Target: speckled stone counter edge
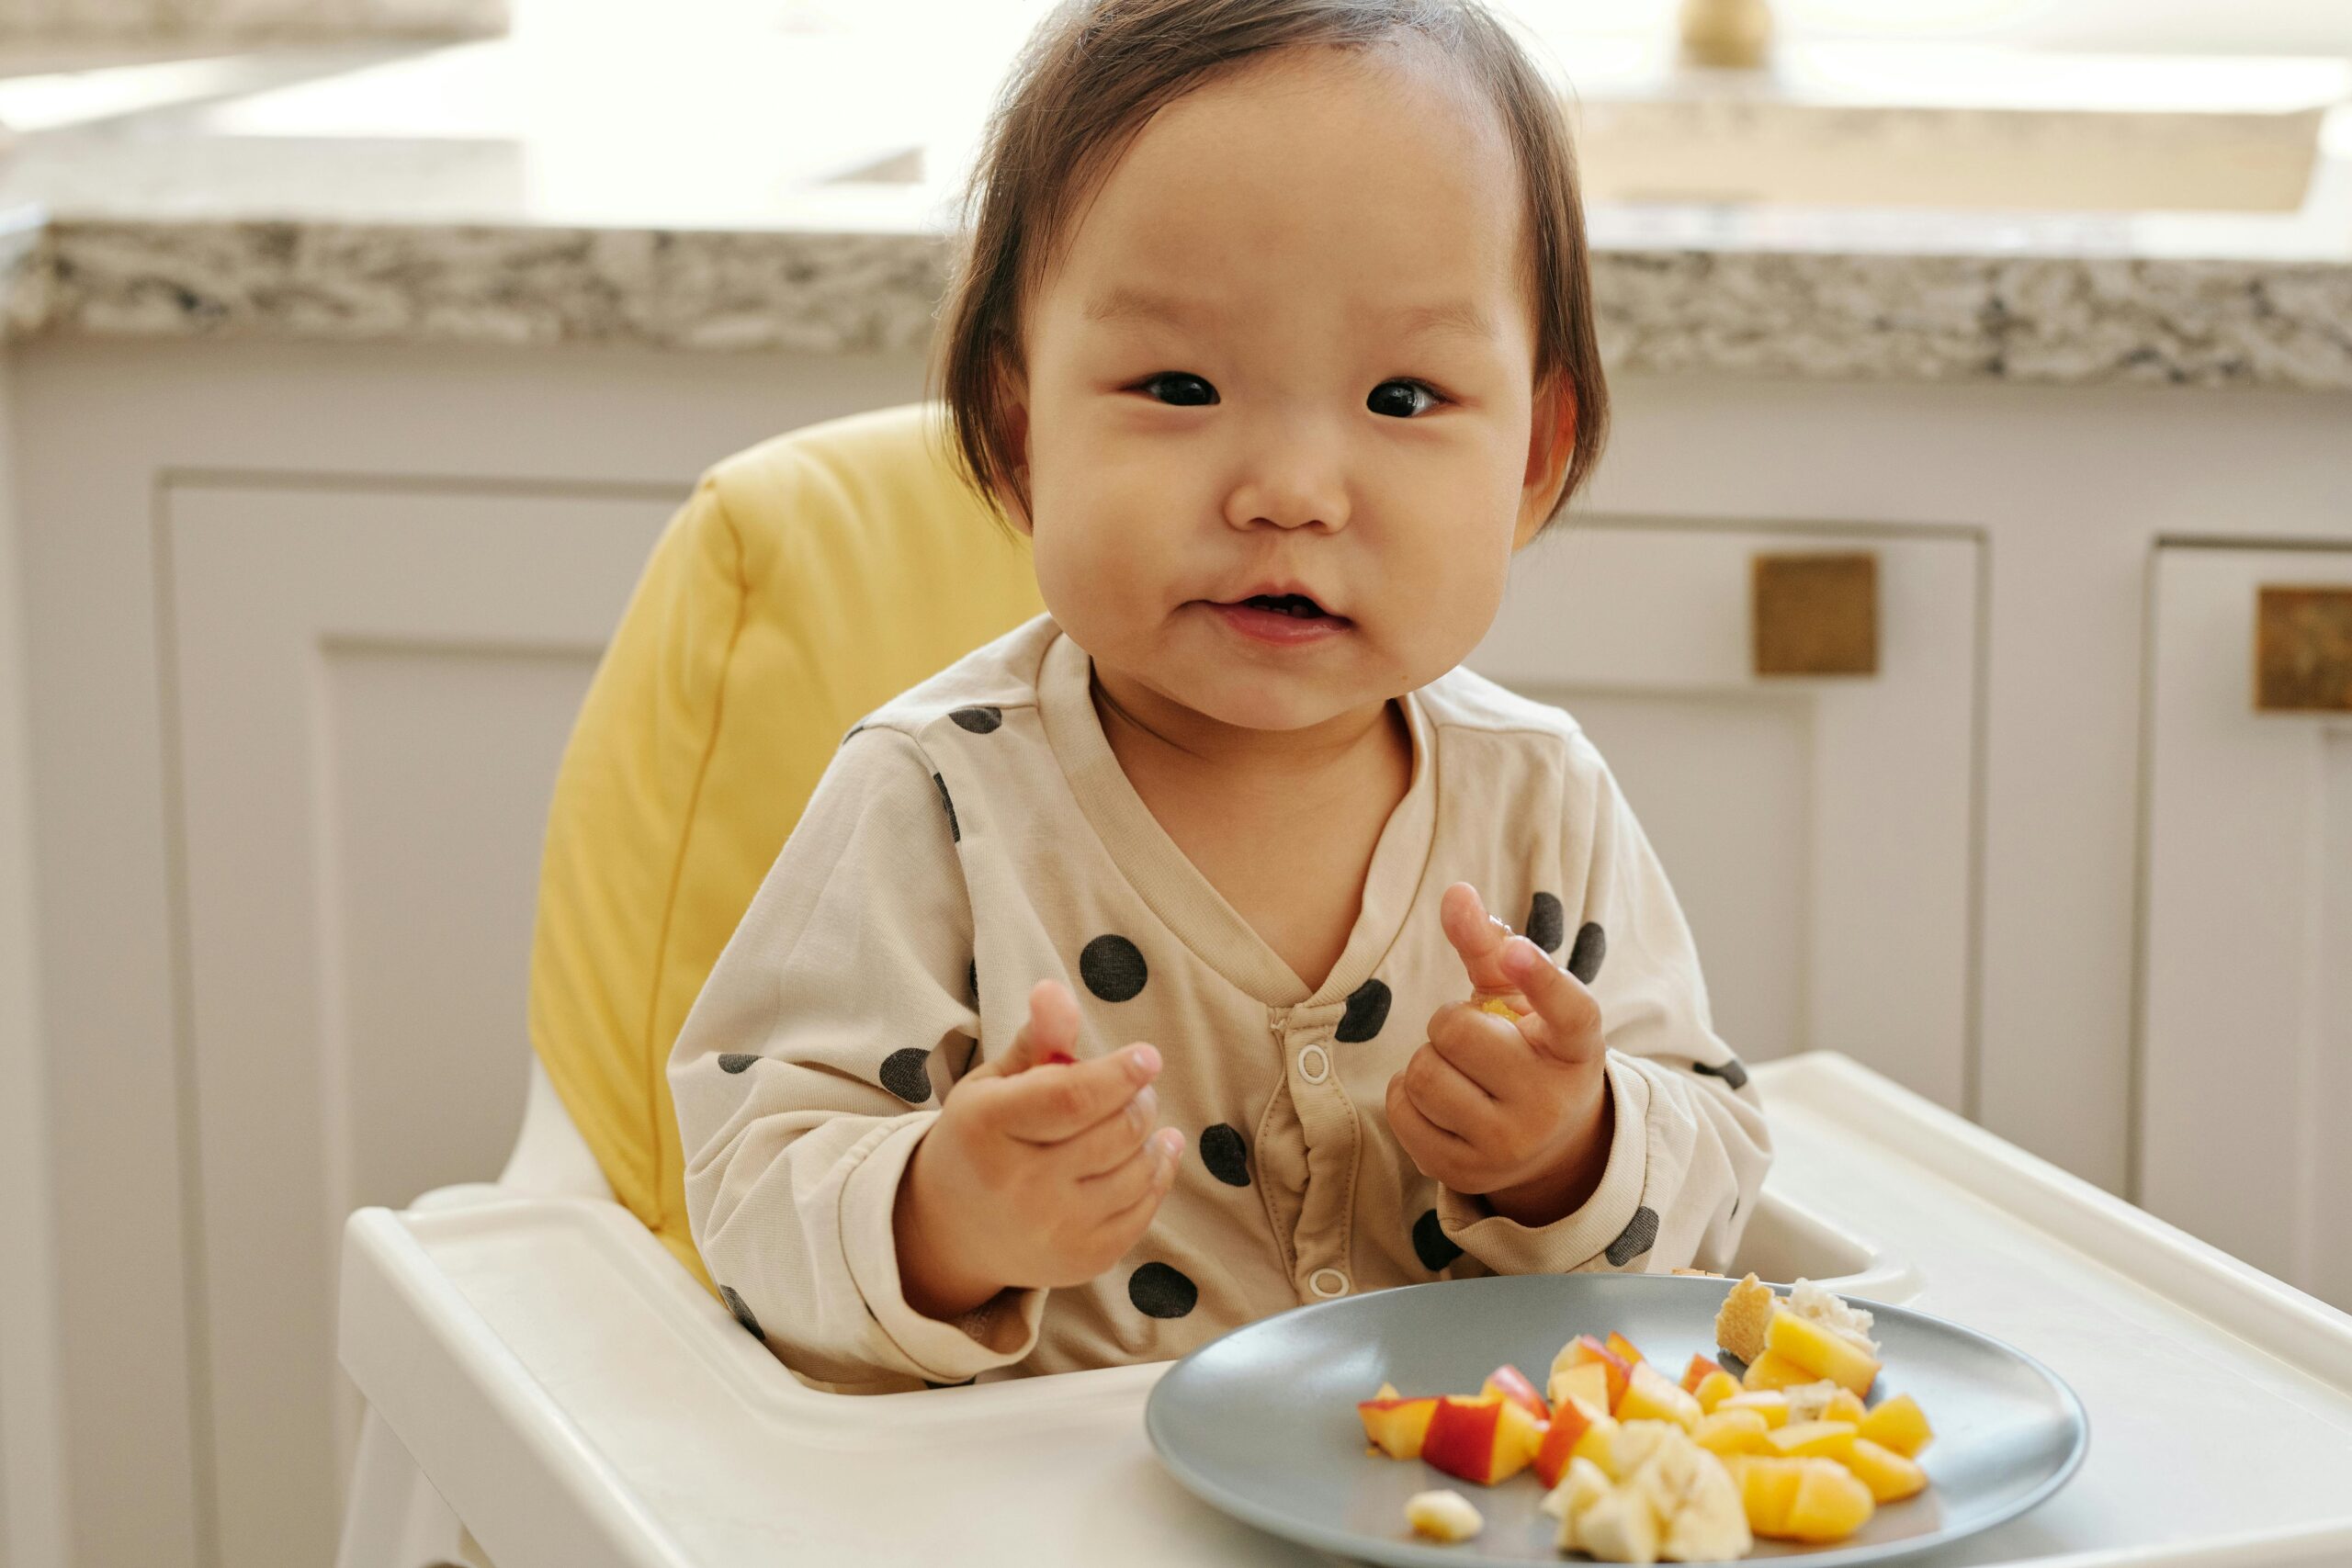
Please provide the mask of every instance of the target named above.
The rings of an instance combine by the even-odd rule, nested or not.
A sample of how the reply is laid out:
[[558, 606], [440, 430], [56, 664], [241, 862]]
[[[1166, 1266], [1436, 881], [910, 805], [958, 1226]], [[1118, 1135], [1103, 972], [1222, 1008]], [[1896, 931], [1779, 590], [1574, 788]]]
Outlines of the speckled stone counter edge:
[[[0, 237], [1, 320], [12, 340], [47, 334], [115, 338], [263, 337], [431, 344], [628, 344], [689, 351], [915, 352], [928, 344], [946, 270], [944, 242], [931, 233], [710, 232], [277, 221], [61, 220], [19, 226]], [[1594, 254], [1599, 314], [1611, 367], [1629, 372], [1855, 380], [2177, 384], [2352, 390], [2352, 264], [1644, 249], [1605, 249]]]

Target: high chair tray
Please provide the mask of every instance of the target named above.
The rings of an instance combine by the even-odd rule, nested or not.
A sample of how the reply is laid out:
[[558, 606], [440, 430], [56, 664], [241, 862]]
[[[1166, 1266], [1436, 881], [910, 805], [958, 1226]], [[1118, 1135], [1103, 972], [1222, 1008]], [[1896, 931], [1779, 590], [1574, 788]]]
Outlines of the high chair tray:
[[[1182, 1490], [1152, 1456], [1142, 1424], [1146, 1396], [1169, 1362], [863, 1399], [820, 1393], [797, 1382], [616, 1204], [521, 1199], [406, 1213], [363, 1209], [349, 1220], [341, 1283], [342, 1361], [498, 1568], [827, 1564], [1298, 1564], [1330, 1561], [1229, 1518]], [[1775, 1280], [1804, 1272], [1852, 1293], [1910, 1304], [2007, 1341], [2052, 1368], [2085, 1402], [2097, 1439], [2073, 1483], [2034, 1512], [1915, 1562], [2262, 1563], [2352, 1559], [2352, 1320], [1835, 1055], [1816, 1054], [1757, 1068], [1779, 1152], [1739, 1263]]]

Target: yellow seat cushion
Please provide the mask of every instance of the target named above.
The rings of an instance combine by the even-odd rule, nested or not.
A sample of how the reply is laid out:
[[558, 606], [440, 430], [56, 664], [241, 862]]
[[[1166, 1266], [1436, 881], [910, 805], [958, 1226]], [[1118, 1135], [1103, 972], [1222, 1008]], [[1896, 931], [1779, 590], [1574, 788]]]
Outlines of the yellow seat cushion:
[[772, 439], [714, 466], [661, 536], [591, 686], [560, 765], [543, 853], [530, 975], [528, 1027], [538, 1058], [618, 1197], [707, 1286], [685, 1218], [680, 1138], [664, 1073], [669, 1051], [689, 1009], [849, 727], [874, 708], [1041, 610], [1027, 546], [997, 524], [950, 468], [938, 404], [915, 404], [829, 422]]

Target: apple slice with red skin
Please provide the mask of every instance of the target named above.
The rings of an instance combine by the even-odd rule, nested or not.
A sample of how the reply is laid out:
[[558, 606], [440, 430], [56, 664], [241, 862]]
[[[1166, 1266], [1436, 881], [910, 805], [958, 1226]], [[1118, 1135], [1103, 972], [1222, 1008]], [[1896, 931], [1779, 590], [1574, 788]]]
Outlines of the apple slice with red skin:
[[1544, 1428], [1516, 1402], [1498, 1397], [1462, 1398], [1443, 1395], [1431, 1416], [1419, 1457], [1442, 1472], [1478, 1484], [1490, 1485], [1509, 1478], [1529, 1464], [1541, 1443]]
[[1592, 1424], [1581, 1405], [1572, 1400], [1559, 1405], [1546, 1427], [1532, 1466], [1546, 1490], [1556, 1487], [1568, 1469], [1577, 1444]]
[[1687, 1368], [1680, 1385], [1684, 1392], [1695, 1394], [1699, 1384], [1706, 1377], [1720, 1369], [1715, 1361], [1703, 1355], [1694, 1353]]
[[1611, 1331], [1606, 1336], [1605, 1348], [1615, 1354], [1630, 1367], [1644, 1360], [1645, 1357], [1633, 1344], [1617, 1332]]
[[1520, 1404], [1539, 1423], [1549, 1420], [1551, 1412], [1543, 1395], [1515, 1365], [1504, 1364], [1488, 1376], [1481, 1391], [1482, 1394], [1495, 1394]]
[[1611, 1415], [1622, 1400], [1631, 1375], [1631, 1362], [1589, 1335], [1581, 1335], [1569, 1347], [1570, 1364], [1597, 1362], [1606, 1368]]
[[1419, 1458], [1427, 1431], [1439, 1401], [1435, 1396], [1410, 1398], [1382, 1398], [1359, 1403], [1357, 1407], [1369, 1440], [1391, 1457], [1401, 1461]]

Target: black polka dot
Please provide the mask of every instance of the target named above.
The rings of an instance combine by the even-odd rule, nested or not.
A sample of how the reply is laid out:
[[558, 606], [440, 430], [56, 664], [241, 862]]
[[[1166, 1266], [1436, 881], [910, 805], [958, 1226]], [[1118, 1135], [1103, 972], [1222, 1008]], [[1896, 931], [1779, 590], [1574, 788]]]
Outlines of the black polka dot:
[[1637, 1209], [1627, 1227], [1605, 1250], [1606, 1260], [1612, 1266], [1622, 1268], [1648, 1251], [1656, 1241], [1659, 1224], [1658, 1214], [1646, 1205]]
[[1422, 1264], [1432, 1272], [1440, 1272], [1463, 1255], [1463, 1249], [1444, 1234], [1438, 1212], [1433, 1208], [1424, 1212], [1413, 1226], [1412, 1238], [1414, 1248]]
[[1199, 1151], [1203, 1165], [1219, 1180], [1233, 1187], [1245, 1187], [1250, 1184], [1246, 1140], [1238, 1129], [1229, 1124], [1220, 1122], [1205, 1128], [1199, 1137]]
[[1597, 976], [1605, 957], [1607, 945], [1605, 931], [1600, 923], [1588, 921], [1580, 928], [1566, 964], [1567, 971], [1582, 983], [1589, 986]]
[[932, 1098], [933, 1089], [927, 1068], [929, 1053], [920, 1048], [909, 1047], [893, 1052], [883, 1063], [878, 1075], [881, 1085], [899, 1098], [910, 1103], [921, 1103]]
[[1143, 954], [1132, 942], [1122, 936], [1107, 933], [1086, 943], [1080, 959], [1080, 975], [1089, 990], [1104, 1001], [1124, 1002], [1138, 995], [1146, 984], [1148, 970]]
[[1546, 953], [1556, 953], [1561, 946], [1565, 931], [1565, 910], [1557, 895], [1539, 891], [1533, 895], [1524, 927], [1524, 934]]
[[734, 1317], [743, 1328], [765, 1344], [766, 1338], [764, 1333], [752, 1312], [738, 1292], [730, 1287], [720, 1286], [720, 1295]]
[[1748, 1072], [1736, 1055], [1722, 1064], [1693, 1063], [1693, 1070], [1700, 1074], [1721, 1077], [1734, 1091], [1746, 1087], [1749, 1079]]
[[1131, 1303], [1142, 1313], [1159, 1318], [1180, 1318], [1191, 1313], [1197, 1302], [1197, 1287], [1189, 1278], [1168, 1264], [1155, 1261], [1143, 1264], [1133, 1272], [1127, 1285]]
[[960, 843], [960, 829], [957, 817], [947, 787], [942, 775], [934, 773], [934, 783], [945, 809], [951, 831], [951, 841]]
[[1389, 1012], [1393, 998], [1390, 988], [1378, 978], [1367, 980], [1349, 995], [1343, 1016], [1335, 1032], [1336, 1041], [1352, 1043], [1373, 1040], [1381, 1030]]
[[741, 1074], [760, 1059], [757, 1055], [741, 1053], [726, 1053], [718, 1056], [718, 1063], [723, 1071], [731, 1074]]
[[998, 728], [1001, 722], [1001, 711], [996, 706], [972, 706], [955, 710], [949, 716], [960, 728], [973, 734], [988, 734]]

